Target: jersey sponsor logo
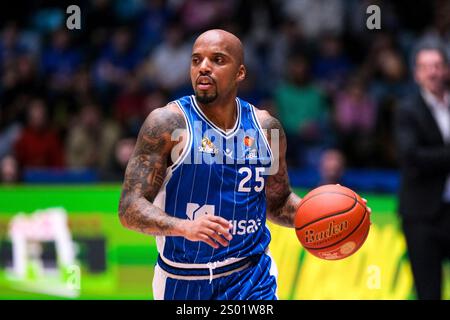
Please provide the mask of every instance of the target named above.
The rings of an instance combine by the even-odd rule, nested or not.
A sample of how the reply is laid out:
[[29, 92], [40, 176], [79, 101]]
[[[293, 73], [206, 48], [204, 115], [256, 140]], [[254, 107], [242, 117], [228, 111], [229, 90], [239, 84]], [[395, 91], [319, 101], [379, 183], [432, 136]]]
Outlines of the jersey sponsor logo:
[[244, 145], [248, 147], [251, 147], [254, 143], [254, 141], [255, 139], [247, 135], [247, 136], [244, 137]]
[[202, 152], [210, 154], [214, 154], [214, 155], [218, 153], [218, 148], [213, 144], [209, 138], [205, 137], [204, 137], [201, 142], [201, 146], [198, 147], [199, 152]]
[[209, 205], [205, 204], [200, 207], [200, 205], [196, 203], [187, 203], [187, 205], [186, 214], [189, 219], [190, 220], [194, 220], [199, 218], [200, 217], [208, 214], [213, 215], [215, 214], [215, 206], [213, 205]]
[[243, 151], [244, 159], [249, 160], [258, 158], [258, 148], [256, 144], [255, 146], [255, 138], [252, 137], [248, 135], [245, 135], [243, 139]]
[[231, 231], [232, 235], [244, 235], [254, 233], [260, 228], [261, 224], [261, 219], [257, 218], [258, 219], [240, 220], [232, 220], [230, 221], [233, 226], [232, 230]]
[[233, 154], [233, 150], [231, 150], [228, 148], [224, 151], [224, 155], [227, 157], [229, 157], [229, 158], [234, 160], [232, 156]]
[[[255, 219], [229, 220], [232, 225], [231, 234], [234, 235], [243, 235], [255, 233], [260, 228], [262, 223], [260, 217]], [[211, 215], [215, 215], [215, 206], [211, 205], [205, 204], [201, 206], [196, 203], [187, 203], [186, 214], [189, 220], [195, 220], [202, 216], [209, 214]]]
[[258, 158], [258, 154], [256, 149], [254, 149], [246, 151], [245, 159], [254, 159]]
[[[200, 141], [196, 140], [195, 151], [193, 158], [187, 156], [183, 160], [183, 164], [192, 164], [243, 164], [247, 163], [254, 164], [271, 165], [270, 153], [269, 149], [265, 146], [264, 137], [259, 131], [253, 128], [245, 129], [239, 129], [235, 131], [232, 137], [225, 139], [214, 129], [204, 129], [202, 121], [193, 121], [192, 126], [193, 127], [192, 134], [198, 137], [202, 137]], [[181, 141], [178, 135], [172, 137], [172, 141]]]

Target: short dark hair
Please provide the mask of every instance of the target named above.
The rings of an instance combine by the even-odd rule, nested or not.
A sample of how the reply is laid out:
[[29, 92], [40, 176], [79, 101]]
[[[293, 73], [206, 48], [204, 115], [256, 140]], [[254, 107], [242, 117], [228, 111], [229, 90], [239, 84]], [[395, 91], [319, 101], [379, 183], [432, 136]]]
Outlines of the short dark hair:
[[416, 67], [417, 59], [419, 53], [423, 51], [428, 50], [437, 51], [441, 56], [443, 60], [446, 65], [449, 63], [449, 58], [443, 46], [439, 43], [431, 43], [425, 42], [427, 43], [422, 43], [416, 46], [414, 50], [413, 51], [411, 65], [414, 69]]

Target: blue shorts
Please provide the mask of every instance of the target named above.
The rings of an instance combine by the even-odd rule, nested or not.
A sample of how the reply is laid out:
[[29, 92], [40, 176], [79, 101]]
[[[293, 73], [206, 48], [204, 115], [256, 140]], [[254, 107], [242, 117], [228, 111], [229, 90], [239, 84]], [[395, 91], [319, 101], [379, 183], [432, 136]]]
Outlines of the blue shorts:
[[155, 300], [276, 300], [277, 278], [276, 264], [268, 254], [262, 254], [247, 259], [246, 264], [236, 268], [235, 270], [228, 270], [220, 274], [215, 273], [210, 278], [206, 275], [199, 276], [181, 275], [166, 265], [159, 259], [155, 269], [153, 284], [153, 292]]

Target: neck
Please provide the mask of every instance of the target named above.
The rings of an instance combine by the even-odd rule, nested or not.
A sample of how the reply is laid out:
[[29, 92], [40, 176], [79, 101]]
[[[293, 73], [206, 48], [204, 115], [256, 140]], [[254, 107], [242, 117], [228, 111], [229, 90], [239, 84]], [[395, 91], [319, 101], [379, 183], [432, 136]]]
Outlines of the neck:
[[432, 91], [429, 90], [430, 94], [432, 94], [435, 98], [441, 102], [444, 101], [445, 95], [446, 92], [444, 88], [440, 89]]
[[236, 123], [237, 115], [237, 107], [235, 99], [235, 96], [230, 96], [227, 100], [215, 101], [209, 104], [202, 104], [197, 101], [198, 105], [202, 111], [215, 125], [224, 130], [232, 129]]

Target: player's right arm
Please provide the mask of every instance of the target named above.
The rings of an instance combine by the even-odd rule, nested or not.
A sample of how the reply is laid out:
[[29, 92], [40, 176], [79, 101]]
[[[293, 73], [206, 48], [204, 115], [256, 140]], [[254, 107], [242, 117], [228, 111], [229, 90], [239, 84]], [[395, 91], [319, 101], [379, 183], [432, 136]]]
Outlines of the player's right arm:
[[171, 160], [171, 150], [179, 141], [172, 141], [172, 134], [174, 130], [187, 128], [183, 115], [177, 106], [169, 104], [165, 107], [154, 110], [146, 119], [139, 133], [134, 152], [127, 165], [119, 207], [119, 217], [123, 226], [132, 230], [151, 235], [172, 236], [181, 236], [192, 241], [202, 241], [217, 249], [217, 243], [226, 246], [231, 238], [229, 231], [230, 225], [226, 219], [211, 215], [206, 215], [193, 221], [185, 219], [180, 219], [169, 215], [152, 203], [161, 188], [166, 176], [166, 170]]

